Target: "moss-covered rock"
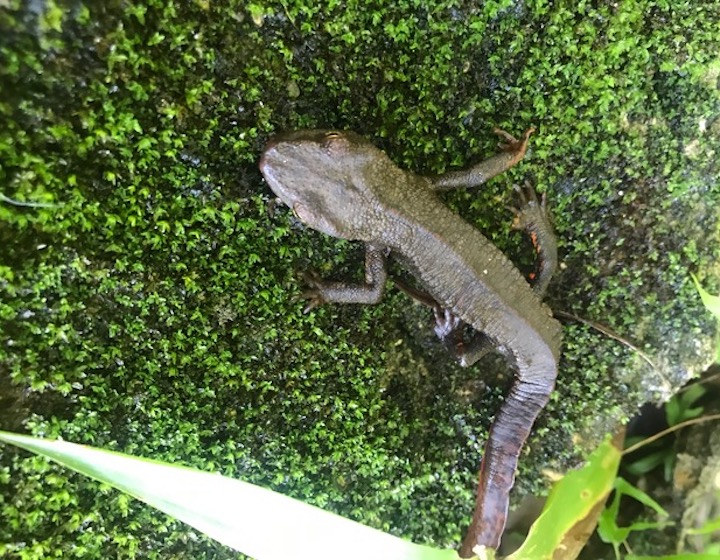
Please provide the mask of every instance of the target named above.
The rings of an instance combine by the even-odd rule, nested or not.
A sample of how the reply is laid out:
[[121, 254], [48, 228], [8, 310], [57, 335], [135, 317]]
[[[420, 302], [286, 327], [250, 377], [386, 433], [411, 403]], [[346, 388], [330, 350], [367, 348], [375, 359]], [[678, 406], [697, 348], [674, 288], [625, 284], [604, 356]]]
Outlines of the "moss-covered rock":
[[[508, 382], [508, 368], [493, 357], [466, 371], [455, 366], [432, 339], [429, 315], [392, 290], [379, 307], [328, 307], [303, 315], [297, 271], [311, 266], [325, 275], [359, 275], [361, 249], [302, 229], [283, 208], [275, 208], [255, 164], [266, 138], [274, 131], [312, 126], [351, 128], [370, 137], [403, 167], [430, 174], [465, 165], [494, 151], [493, 125], [517, 132], [537, 125], [532, 151], [524, 163], [478, 192], [451, 193], [446, 200], [519, 262], [529, 264], [520, 236], [508, 235], [511, 184], [531, 175], [553, 204], [563, 267], [547, 298], [553, 307], [601, 323], [634, 343], [654, 363], [651, 367], [636, 350], [582, 324], [568, 321], [558, 389], [528, 443], [518, 475], [517, 495], [545, 487], [542, 468], [564, 469], [645, 400], [662, 400], [710, 359], [712, 330], [688, 276], [694, 270], [710, 290], [717, 291], [720, 110], [718, 87], [720, 3], [581, 3], [571, 10], [539, 2], [324, 2], [73, 2], [8, 0], [0, 6], [0, 138], [0, 387], [15, 385], [1, 400], [19, 413], [0, 416], [4, 428], [23, 424], [26, 431], [216, 470], [261, 483], [414, 540], [454, 546], [472, 509], [475, 473], [488, 427]], [[236, 556], [133, 500], [32, 457], [2, 447], [0, 466], [0, 554], [12, 558], [227, 558]]]

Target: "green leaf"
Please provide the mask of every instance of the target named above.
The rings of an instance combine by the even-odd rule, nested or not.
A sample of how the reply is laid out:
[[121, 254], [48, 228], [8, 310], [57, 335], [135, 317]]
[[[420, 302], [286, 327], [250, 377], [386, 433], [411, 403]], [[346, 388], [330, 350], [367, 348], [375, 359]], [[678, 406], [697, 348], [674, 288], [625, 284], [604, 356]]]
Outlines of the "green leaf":
[[720, 296], [716, 296], [712, 295], [703, 289], [695, 275], [691, 273], [691, 275], [705, 307], [718, 319], [720, 319]]
[[666, 414], [666, 418], [669, 426], [674, 426], [682, 422], [699, 416], [703, 411], [703, 407], [696, 407], [692, 408], [693, 404], [708, 391], [700, 384], [695, 384], [689, 386], [683, 391], [672, 398], [665, 404]]
[[720, 531], [720, 517], [713, 520], [710, 520], [706, 523], [702, 527], [694, 529], [687, 529], [684, 533], [691, 535], [699, 535], [712, 533], [716, 531]]
[[153, 46], [161, 43], [165, 38], [163, 34], [159, 32], [155, 32], [153, 36], [148, 40], [148, 46]]
[[441, 550], [411, 543], [263, 488], [216, 474], [61, 441], [51, 441], [0, 431], [0, 440], [45, 456], [69, 468], [112, 486], [185, 522], [227, 546], [261, 560], [322, 559], [365, 560], [369, 558], [420, 560], [457, 560], [458, 556], [454, 550]]
[[506, 560], [520, 560], [525, 559], [540, 560], [553, 558], [553, 554], [565, 536], [576, 524], [587, 516], [595, 505], [606, 498], [613, 486], [621, 455], [608, 437], [589, 457], [587, 463], [582, 469], [569, 473], [554, 485], [542, 513], [531, 528], [527, 538], [521, 547]]
[[639, 556], [629, 555], [624, 558], [627, 560], [718, 560], [718, 555], [713, 553], [708, 554], [706, 553], [684, 553], [680, 554], [663, 556]]
[[649, 507], [663, 517], [667, 517], [668, 513], [655, 501], [651, 497], [619, 476], [614, 483], [615, 494], [611, 505], [602, 512], [598, 525], [598, 534], [603, 541], [616, 546], [625, 541], [630, 532], [651, 529], [657, 529], [666, 526], [667, 522], [638, 522], [626, 527], [618, 527], [617, 520], [620, 502], [623, 495], [629, 496]]
[[673, 457], [672, 449], [664, 449], [653, 453], [627, 464], [624, 468], [630, 473], [636, 476], [642, 475], [652, 471], [657, 467]]
[[618, 477], [615, 483], [615, 488], [618, 493], [630, 496], [644, 505], [652, 509], [661, 516], [667, 517], [669, 514], [653, 499], [647, 494], [638, 488], [634, 486], [622, 478]]

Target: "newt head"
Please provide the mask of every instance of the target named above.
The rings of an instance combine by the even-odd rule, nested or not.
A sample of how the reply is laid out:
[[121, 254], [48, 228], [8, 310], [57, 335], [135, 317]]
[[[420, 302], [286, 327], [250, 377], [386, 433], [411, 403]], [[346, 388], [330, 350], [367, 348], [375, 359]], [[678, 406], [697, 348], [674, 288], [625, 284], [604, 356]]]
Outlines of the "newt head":
[[376, 162], [388, 159], [385, 154], [376, 148], [367, 140], [352, 132], [325, 130], [302, 130], [276, 136], [269, 141], [262, 156], [259, 167], [269, 186], [284, 203], [291, 208], [297, 217], [309, 227], [338, 238], [364, 240], [369, 223], [375, 213], [371, 185]]

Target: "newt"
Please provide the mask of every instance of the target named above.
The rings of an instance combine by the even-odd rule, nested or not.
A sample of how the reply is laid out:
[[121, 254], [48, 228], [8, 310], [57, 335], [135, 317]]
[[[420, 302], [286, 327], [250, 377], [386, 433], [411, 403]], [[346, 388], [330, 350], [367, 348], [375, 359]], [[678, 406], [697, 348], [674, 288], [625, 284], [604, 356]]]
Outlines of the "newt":
[[[494, 130], [505, 141], [496, 155], [467, 169], [431, 177], [421, 176], [396, 166], [385, 153], [355, 132], [330, 130], [301, 130], [276, 136], [269, 141], [260, 161], [260, 170], [273, 192], [309, 227], [334, 237], [364, 242], [366, 248], [364, 284], [324, 281], [314, 274], [305, 276], [311, 288], [304, 293], [309, 309], [324, 303], [376, 304], [383, 295], [387, 278], [386, 258], [393, 253], [422, 286], [424, 290], [404, 289], [436, 310], [436, 333], [456, 354], [462, 365], [471, 366], [490, 346], [503, 354], [515, 371], [513, 384], [492, 424], [482, 458], [474, 514], [459, 551], [461, 557], [468, 558], [486, 548], [497, 549], [503, 532], [519, 454], [539, 413], [547, 403], [556, 381], [562, 336], [561, 327], [541, 298], [556, 266], [556, 240], [548, 220], [544, 200], [540, 203], [531, 187], [521, 191], [515, 226], [526, 230], [535, 244], [541, 265], [533, 287], [507, 257], [483, 235], [446, 206], [437, 195], [439, 191], [465, 186], [478, 186], [519, 162], [525, 155], [532, 128], [519, 141], [502, 130]], [[453, 343], [463, 324], [471, 326], [478, 335], [467, 343]]]

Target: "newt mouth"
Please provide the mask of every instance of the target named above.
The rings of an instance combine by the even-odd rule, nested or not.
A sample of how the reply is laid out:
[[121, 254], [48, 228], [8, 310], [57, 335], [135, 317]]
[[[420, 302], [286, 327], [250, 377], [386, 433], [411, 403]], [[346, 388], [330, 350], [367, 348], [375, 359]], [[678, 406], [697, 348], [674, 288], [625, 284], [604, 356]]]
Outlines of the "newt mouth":
[[263, 175], [267, 178], [267, 174], [270, 170], [270, 161], [273, 157], [276, 151], [276, 147], [277, 143], [273, 138], [268, 142], [262, 155], [259, 163], [259, 167]]
[[287, 162], [288, 158], [282, 155], [279, 150], [277, 141], [271, 139], [261, 157], [259, 164], [260, 170], [266, 182], [275, 195], [286, 205], [291, 208], [294, 206], [296, 197], [293, 192], [292, 185], [292, 181], [285, 177], [287, 169]]

